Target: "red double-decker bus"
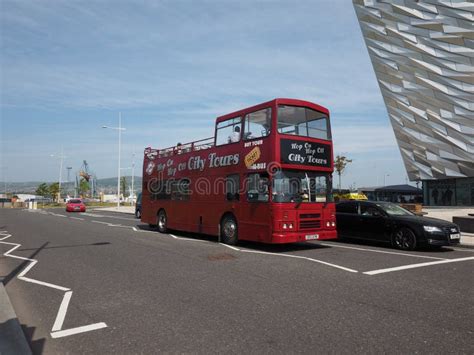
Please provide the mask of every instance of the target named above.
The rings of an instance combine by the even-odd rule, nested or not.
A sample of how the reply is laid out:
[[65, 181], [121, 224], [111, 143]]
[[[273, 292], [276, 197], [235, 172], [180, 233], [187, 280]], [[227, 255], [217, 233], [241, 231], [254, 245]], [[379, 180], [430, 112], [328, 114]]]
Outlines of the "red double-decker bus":
[[235, 244], [239, 239], [267, 243], [290, 243], [311, 240], [337, 239], [335, 211], [332, 195], [333, 154], [329, 114], [325, 107], [306, 101], [280, 98], [216, 118], [214, 137], [163, 149], [146, 148], [144, 157], [141, 219], [163, 233], [170, 229], [216, 235], [226, 244]]

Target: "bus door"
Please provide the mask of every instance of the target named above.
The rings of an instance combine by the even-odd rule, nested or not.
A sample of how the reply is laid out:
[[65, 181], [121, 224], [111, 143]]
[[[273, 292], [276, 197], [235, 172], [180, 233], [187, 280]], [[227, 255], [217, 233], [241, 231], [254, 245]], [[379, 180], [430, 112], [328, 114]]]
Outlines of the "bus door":
[[250, 173], [245, 175], [244, 190], [242, 197], [241, 209], [239, 225], [239, 236], [242, 239], [248, 239], [258, 241], [265, 241], [270, 238], [271, 226], [271, 214], [269, 202], [270, 195], [269, 186], [269, 177], [267, 173]]

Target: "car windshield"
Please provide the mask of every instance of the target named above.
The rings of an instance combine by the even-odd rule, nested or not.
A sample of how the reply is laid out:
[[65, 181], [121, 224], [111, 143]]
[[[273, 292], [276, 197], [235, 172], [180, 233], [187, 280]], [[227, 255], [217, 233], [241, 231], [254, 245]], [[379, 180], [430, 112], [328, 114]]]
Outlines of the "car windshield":
[[299, 171], [282, 170], [276, 173], [272, 179], [272, 198], [274, 202], [304, 202], [308, 203], [313, 202], [332, 202], [332, 179], [330, 174], [322, 173]]
[[70, 200], [69, 203], [74, 204], [78, 204], [82, 203], [82, 201], [77, 199], [72, 199], [74, 200]]
[[410, 216], [414, 215], [413, 213], [395, 204], [389, 203], [383, 204], [377, 204], [377, 206], [384, 210], [388, 215], [393, 216]]

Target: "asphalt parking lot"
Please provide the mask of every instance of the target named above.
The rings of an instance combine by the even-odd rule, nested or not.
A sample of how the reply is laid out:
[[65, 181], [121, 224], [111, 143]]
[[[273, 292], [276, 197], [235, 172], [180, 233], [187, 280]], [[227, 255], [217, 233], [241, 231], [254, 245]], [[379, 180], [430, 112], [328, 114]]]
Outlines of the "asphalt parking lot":
[[215, 238], [179, 233], [159, 234], [129, 215], [95, 211], [71, 215], [59, 209], [46, 210], [2, 210], [0, 224], [0, 273], [21, 324], [35, 353], [75, 353], [224, 352], [313, 352], [364, 353], [371, 352], [470, 353], [474, 351], [473, 338], [474, 280], [473, 273], [474, 249], [457, 248], [401, 252], [383, 245], [341, 242], [322, 242], [272, 246], [253, 243], [241, 243], [235, 247], [219, 244]]

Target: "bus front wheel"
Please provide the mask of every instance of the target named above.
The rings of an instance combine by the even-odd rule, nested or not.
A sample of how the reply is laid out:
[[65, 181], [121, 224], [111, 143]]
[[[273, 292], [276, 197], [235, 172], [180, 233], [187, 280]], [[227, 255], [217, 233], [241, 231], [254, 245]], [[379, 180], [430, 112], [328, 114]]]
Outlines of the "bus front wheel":
[[223, 243], [231, 245], [236, 245], [238, 241], [238, 227], [237, 222], [234, 216], [232, 215], [225, 215], [221, 222], [221, 239]]
[[159, 232], [162, 233], [166, 233], [167, 231], [167, 216], [165, 211], [164, 210], [160, 210], [157, 217], [157, 227]]

